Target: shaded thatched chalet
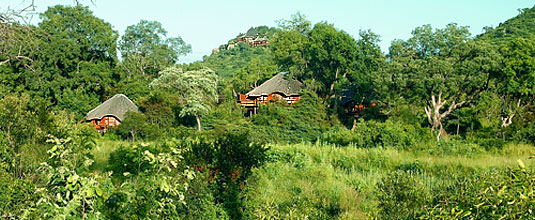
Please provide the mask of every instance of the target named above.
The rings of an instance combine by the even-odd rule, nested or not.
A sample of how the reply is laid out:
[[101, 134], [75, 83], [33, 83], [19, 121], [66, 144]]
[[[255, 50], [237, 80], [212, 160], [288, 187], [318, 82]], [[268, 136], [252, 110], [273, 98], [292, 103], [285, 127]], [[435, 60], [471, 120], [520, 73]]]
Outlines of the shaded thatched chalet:
[[107, 100], [92, 110], [87, 113], [86, 117], [86, 121], [90, 121], [93, 126], [99, 131], [104, 132], [110, 127], [118, 126], [124, 119], [126, 112], [130, 111], [135, 112], [139, 112], [138, 108], [128, 97], [123, 94], [116, 94], [111, 98]]
[[285, 72], [283, 72], [276, 75], [259, 86], [255, 88], [248, 93], [239, 95], [239, 102], [242, 107], [247, 107], [249, 114], [256, 114], [256, 111], [258, 104], [264, 104], [268, 102], [273, 101], [285, 100], [289, 104], [297, 103], [300, 99], [300, 95], [299, 93], [302, 87], [302, 83], [296, 80], [288, 78]]

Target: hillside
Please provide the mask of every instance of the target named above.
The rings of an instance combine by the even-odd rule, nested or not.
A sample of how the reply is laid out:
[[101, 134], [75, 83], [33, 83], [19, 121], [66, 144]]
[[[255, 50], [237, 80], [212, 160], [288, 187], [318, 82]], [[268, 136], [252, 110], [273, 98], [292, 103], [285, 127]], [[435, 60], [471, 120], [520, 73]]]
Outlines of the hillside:
[[516, 16], [505, 21], [494, 28], [490, 27], [486, 28], [486, 32], [477, 37], [483, 40], [488, 40], [493, 43], [500, 44], [509, 41], [518, 37], [533, 39], [535, 38], [535, 7], [531, 8], [526, 8], [519, 10], [520, 13]]

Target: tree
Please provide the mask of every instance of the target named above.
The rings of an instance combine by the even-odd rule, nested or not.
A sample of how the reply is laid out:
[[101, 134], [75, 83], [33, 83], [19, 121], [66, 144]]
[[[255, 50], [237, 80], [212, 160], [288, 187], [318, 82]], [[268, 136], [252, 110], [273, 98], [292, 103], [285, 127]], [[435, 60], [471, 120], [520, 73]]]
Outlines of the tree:
[[308, 36], [311, 30], [311, 23], [304, 15], [297, 13], [289, 20], [281, 20], [277, 22], [282, 31], [277, 32], [271, 40], [270, 43], [270, 51], [275, 61], [281, 68], [290, 72], [290, 75], [297, 77], [302, 75], [307, 71], [308, 65], [308, 61], [305, 56], [306, 52], [305, 50], [309, 42]]
[[121, 123], [118, 128], [118, 132], [124, 136], [130, 136], [133, 143], [135, 141], [135, 137], [137, 133], [141, 132], [146, 126], [146, 118], [144, 114], [136, 112], [127, 112], [125, 115], [124, 119]]
[[412, 33], [412, 37], [407, 41], [394, 41], [390, 49], [390, 69], [384, 78], [388, 82], [391, 92], [397, 95], [396, 99], [405, 100], [413, 104], [424, 105], [424, 110], [431, 127], [432, 131], [436, 131], [437, 142], [442, 135], [446, 134], [442, 122], [453, 111], [473, 99], [476, 94], [484, 89], [485, 82], [493, 68], [493, 54], [487, 45], [482, 42], [476, 42], [470, 39], [470, 34], [467, 27], [460, 27], [455, 24], [449, 24], [443, 29], [433, 30], [429, 24], [416, 28]]
[[324, 22], [316, 24], [314, 28], [310, 29], [310, 22], [303, 16], [299, 14], [292, 16], [293, 20], [279, 22], [279, 24], [284, 30], [277, 33], [274, 38], [271, 44], [271, 51], [275, 60], [279, 65], [281, 69], [288, 69], [292, 76], [304, 82], [308, 88], [317, 91], [320, 96], [333, 98], [336, 96], [335, 87], [336, 83], [355, 68], [355, 62], [357, 47], [356, 42], [350, 35], [343, 31], [337, 29], [332, 25]]
[[11, 95], [8, 95], [0, 99], [0, 133], [4, 134], [10, 148], [8, 155], [9, 155], [8, 161], [11, 161], [10, 165], [15, 177], [21, 177], [22, 173], [20, 161], [20, 152], [21, 146], [34, 136], [36, 128], [33, 113], [28, 108], [29, 98], [26, 94], [19, 97]]
[[[380, 88], [380, 82], [378, 77], [380, 72], [386, 66], [386, 59], [379, 46], [379, 36], [370, 30], [365, 31], [361, 30], [359, 34], [359, 38], [356, 42], [356, 49], [355, 53], [354, 64], [342, 78], [340, 84], [341, 89], [338, 90], [339, 95], [349, 95], [355, 105], [371, 106], [373, 104], [377, 104], [381, 97]], [[352, 129], [356, 128], [357, 118], [353, 117], [353, 125]]]
[[251, 59], [251, 61], [237, 71], [235, 76], [232, 78], [231, 83], [234, 89], [239, 92], [244, 93], [258, 86], [262, 82], [274, 76], [278, 71], [276, 64], [270, 59], [261, 59], [257, 57]]
[[291, 19], [289, 20], [282, 19], [277, 21], [277, 25], [284, 30], [289, 31], [296, 31], [299, 33], [303, 35], [307, 35], [311, 30], [312, 25], [311, 22], [307, 19], [305, 15], [304, 15], [299, 12], [295, 14], [291, 15]]
[[185, 43], [180, 36], [174, 37], [167, 37], [167, 32], [162, 26], [162, 24], [156, 21], [150, 21], [142, 20], [137, 24], [128, 26], [120, 41], [119, 49], [124, 59], [125, 68], [132, 74], [134, 71], [143, 75], [148, 74], [154, 75], [164, 68], [177, 62], [179, 57], [191, 52], [191, 45]]
[[191, 70], [185, 72], [181, 69], [174, 66], [165, 69], [159, 73], [160, 77], [154, 80], [150, 85], [151, 88], [158, 88], [167, 90], [175, 93], [180, 96], [184, 106], [180, 113], [181, 118], [182, 117], [189, 115], [195, 116], [199, 132], [202, 130], [200, 118], [203, 115], [207, 114], [211, 109], [210, 104], [217, 100], [217, 76], [210, 68], [204, 68], [196, 70]]
[[[532, 103], [535, 92], [535, 41], [524, 38], [518, 38], [510, 42], [500, 49], [503, 59], [502, 63], [503, 67], [501, 71], [497, 71], [495, 75], [492, 76], [497, 85], [497, 91], [502, 101], [502, 109], [501, 124], [502, 130], [510, 125], [512, 124], [514, 116], [517, 115], [522, 108]], [[502, 131], [503, 137], [505, 140], [505, 135]]]
[[37, 77], [33, 74], [25, 77], [22, 84], [32, 91], [29, 95], [49, 98], [56, 109], [69, 109], [79, 107], [76, 99], [70, 99], [73, 93], [82, 100], [87, 99], [86, 106], [81, 107], [74, 113], [80, 118], [96, 104], [103, 100], [116, 81], [113, 71], [117, 60], [116, 49], [117, 32], [113, 30], [110, 24], [94, 16], [88, 7], [77, 6], [73, 7], [58, 5], [50, 8], [39, 16], [43, 19], [39, 24], [39, 28], [44, 34], [40, 37], [39, 50], [31, 56], [35, 60], [34, 64], [37, 73]]
[[325, 23], [319, 23], [315, 25], [310, 34], [310, 46], [309, 44], [307, 55], [312, 73], [311, 78], [319, 81], [320, 85], [318, 90], [318, 94], [334, 98], [336, 94], [334, 89], [337, 82], [355, 68], [355, 61], [357, 48], [355, 39], [345, 32], [337, 30], [333, 25]]

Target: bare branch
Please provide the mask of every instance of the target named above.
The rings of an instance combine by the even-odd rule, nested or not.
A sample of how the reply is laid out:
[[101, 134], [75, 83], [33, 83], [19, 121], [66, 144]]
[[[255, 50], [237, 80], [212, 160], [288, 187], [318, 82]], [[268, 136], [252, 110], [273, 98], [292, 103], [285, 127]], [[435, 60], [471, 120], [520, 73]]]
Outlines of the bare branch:
[[0, 66], [4, 64], [9, 62], [10, 60], [11, 59], [6, 59], [8, 60], [0, 61]]

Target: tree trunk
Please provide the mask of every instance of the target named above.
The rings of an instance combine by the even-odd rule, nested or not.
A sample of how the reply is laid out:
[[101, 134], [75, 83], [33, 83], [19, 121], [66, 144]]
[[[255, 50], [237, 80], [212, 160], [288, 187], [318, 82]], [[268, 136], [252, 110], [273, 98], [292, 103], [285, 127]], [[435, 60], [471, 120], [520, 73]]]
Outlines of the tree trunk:
[[[505, 128], [506, 128], [512, 124], [512, 121], [517, 112], [520, 107], [521, 101], [523, 99], [519, 99], [516, 105], [516, 108], [510, 106], [509, 107], [509, 114], [504, 117], [501, 117], [502, 125], [501, 123], [502, 136], [504, 142], [506, 140], [505, 133]], [[514, 110], [512, 109], [514, 108]]]
[[200, 118], [198, 115], [195, 115], [196, 121], [197, 121], [198, 131], [202, 131], [201, 123]]
[[136, 132], [132, 130], [130, 132], [132, 138], [132, 142], [135, 142], [135, 134]]
[[332, 83], [330, 87], [330, 88], [331, 93], [334, 89], [334, 85], [338, 77], [338, 73], [339, 71], [337, 67], [335, 74], [335, 78]]
[[431, 102], [429, 106], [424, 107], [428, 120], [431, 126], [432, 131], [438, 130], [436, 136], [437, 142], [440, 141], [441, 134], [442, 135], [446, 136], [447, 134], [443, 127], [442, 123], [442, 119], [449, 115], [452, 111], [461, 106], [465, 103], [465, 101], [458, 103], [454, 99], [448, 109], [444, 113], [440, 113], [441, 108], [447, 103], [447, 100], [442, 100], [442, 91], [438, 95], [438, 101], [436, 96], [434, 95], [431, 96]]

